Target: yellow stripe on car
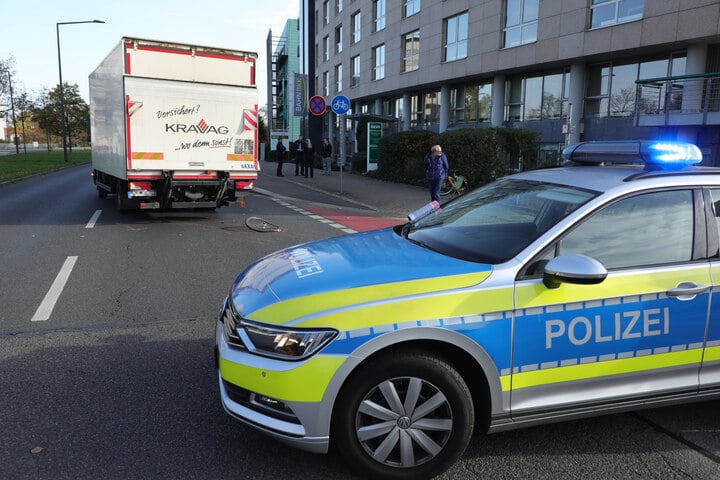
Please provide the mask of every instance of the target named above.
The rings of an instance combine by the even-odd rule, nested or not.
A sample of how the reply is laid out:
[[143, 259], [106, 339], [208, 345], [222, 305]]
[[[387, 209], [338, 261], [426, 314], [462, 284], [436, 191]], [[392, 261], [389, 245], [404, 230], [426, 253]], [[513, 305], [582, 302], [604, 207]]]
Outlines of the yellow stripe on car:
[[331, 378], [346, 358], [341, 356], [328, 356], [318, 355], [306, 362], [298, 364], [296, 368], [280, 371], [265, 369], [234, 363], [220, 357], [219, 365], [222, 378], [229, 382], [254, 392], [284, 401], [309, 402], [320, 402]]
[[[379, 300], [393, 300], [401, 297], [436, 292], [440, 290], [450, 290], [477, 285], [486, 279], [491, 271], [477, 273], [375, 285], [330, 292], [295, 298], [274, 304], [251, 313], [247, 318], [251, 320], [257, 319], [266, 323], [284, 324], [318, 311], [327, 310], [367, 303]], [[366, 317], [364, 324], [362, 319], [355, 319], [353, 324], [345, 324], [346, 319], [337, 322], [338, 314], [334, 313], [333, 318], [334, 325], [342, 324], [342, 330], [347, 330], [397, 321], [397, 319], [389, 317], [370, 319]], [[431, 318], [433, 311], [444, 317], [448, 315], [447, 305], [422, 306], [421, 317], [415, 316], [414, 319], [423, 318]], [[492, 306], [485, 304], [474, 312], [468, 310], [464, 313], [476, 313], [481, 310], [492, 311]], [[313, 320], [296, 325], [309, 326], [318, 323]], [[453, 295], [476, 295], [477, 291]], [[510, 304], [505, 301], [501, 310], [506, 310]], [[437, 297], [433, 296], [430, 303], [438, 302]], [[414, 318], [410, 315], [403, 315], [404, 318]], [[416, 298], [409, 302], [417, 302]], [[412, 310], [417, 314], [417, 308]]]
[[[576, 365], [512, 374], [512, 389], [517, 390], [523, 388], [533, 387], [577, 380], [586, 380], [592, 378], [653, 370], [684, 365], [698, 364], [698, 369], [702, 359], [702, 348], [683, 351], [650, 355], [639, 357], [612, 360], [582, 365]], [[509, 391], [510, 387], [503, 381], [503, 391]]]

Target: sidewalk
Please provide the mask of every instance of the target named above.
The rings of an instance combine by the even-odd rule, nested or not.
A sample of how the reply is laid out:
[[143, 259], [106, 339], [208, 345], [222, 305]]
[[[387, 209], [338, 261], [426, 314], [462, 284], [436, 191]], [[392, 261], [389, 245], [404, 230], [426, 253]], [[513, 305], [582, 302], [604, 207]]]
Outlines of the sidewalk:
[[368, 214], [389, 218], [406, 220], [407, 214], [430, 202], [430, 196], [427, 188], [383, 181], [360, 174], [334, 171], [328, 176], [322, 174], [322, 170], [315, 169], [313, 179], [294, 175], [295, 167], [293, 163], [285, 163], [283, 167], [284, 178], [275, 176], [277, 163], [261, 161], [261, 170], [256, 186], [257, 193], [294, 196], [283, 192], [283, 185], [287, 186], [288, 182], [294, 186], [293, 190], [304, 189], [321, 193], [329, 196], [328, 201], [337, 206], [353, 205], [364, 210], [369, 210]]

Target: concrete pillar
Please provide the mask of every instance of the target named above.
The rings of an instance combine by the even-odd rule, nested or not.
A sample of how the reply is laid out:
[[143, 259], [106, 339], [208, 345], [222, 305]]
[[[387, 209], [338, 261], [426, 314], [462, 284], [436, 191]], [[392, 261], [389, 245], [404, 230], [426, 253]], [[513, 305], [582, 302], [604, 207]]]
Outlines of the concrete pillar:
[[442, 85], [440, 92], [440, 108], [439, 129], [439, 133], [446, 131], [448, 127], [450, 118], [450, 88], [446, 85]]
[[505, 75], [496, 75], [493, 80], [491, 110], [491, 127], [499, 127], [503, 126], [504, 120], [505, 96]]
[[571, 66], [568, 92], [569, 110], [567, 118], [567, 122], [569, 129], [566, 135], [566, 144], [570, 145], [581, 141], [581, 129], [583, 117], [584, 96], [585, 74], [585, 63], [573, 63]]
[[380, 115], [383, 113], [382, 110], [382, 102], [381, 98], [377, 97], [379, 98], [375, 98], [374, 102], [373, 111], [374, 114]]
[[411, 98], [409, 93], [404, 93], [402, 98], [403, 106], [403, 115], [401, 129], [402, 131], [406, 131], [410, 130], [411, 105]]
[[[687, 79], [683, 81], [682, 100], [682, 111], [688, 113], [693, 113], [702, 111], [703, 91], [706, 82], [700, 79]], [[688, 47], [686, 61], [686, 75], [705, 73], [708, 46], [705, 44], [695, 44]]]

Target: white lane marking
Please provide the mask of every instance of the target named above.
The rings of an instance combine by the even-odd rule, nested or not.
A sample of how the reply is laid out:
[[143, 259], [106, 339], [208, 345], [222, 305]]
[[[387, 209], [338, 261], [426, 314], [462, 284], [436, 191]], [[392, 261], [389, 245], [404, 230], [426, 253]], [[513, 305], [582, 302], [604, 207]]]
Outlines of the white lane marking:
[[78, 257], [76, 256], [68, 256], [55, 280], [31, 320], [32, 321], [45, 321], [49, 319], [56, 303], [60, 296], [76, 262]]
[[93, 228], [100, 215], [102, 211], [103, 210], [96, 210], [92, 217], [90, 219], [88, 223], [85, 227], [86, 228]]

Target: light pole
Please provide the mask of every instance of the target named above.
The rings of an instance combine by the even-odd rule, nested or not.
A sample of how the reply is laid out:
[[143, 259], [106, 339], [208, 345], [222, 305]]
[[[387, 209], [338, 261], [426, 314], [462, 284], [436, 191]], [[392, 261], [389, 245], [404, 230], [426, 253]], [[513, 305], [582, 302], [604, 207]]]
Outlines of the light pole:
[[59, 80], [60, 90], [59, 89], [60, 99], [62, 134], [62, 138], [64, 162], [68, 164], [67, 143], [67, 131], [65, 115], [63, 83], [62, 77], [61, 60], [59, 29], [60, 25], [80, 24], [87, 23], [105, 23], [104, 21], [98, 20], [90, 20], [86, 21], [64, 22], [57, 22], [56, 24], [57, 44], [58, 54]]

